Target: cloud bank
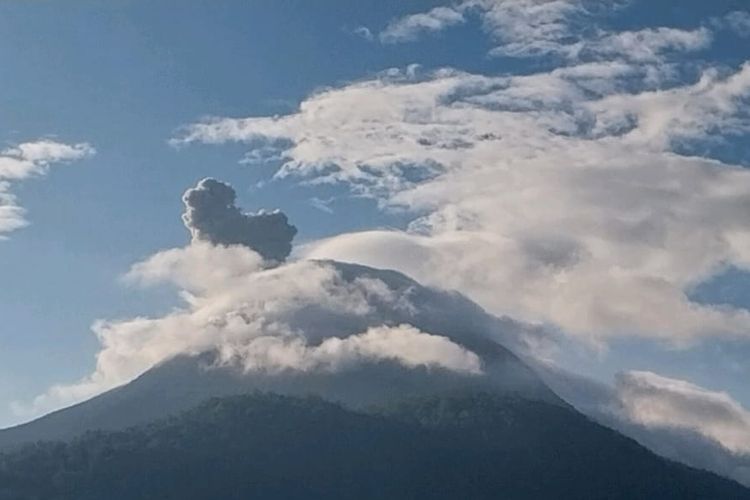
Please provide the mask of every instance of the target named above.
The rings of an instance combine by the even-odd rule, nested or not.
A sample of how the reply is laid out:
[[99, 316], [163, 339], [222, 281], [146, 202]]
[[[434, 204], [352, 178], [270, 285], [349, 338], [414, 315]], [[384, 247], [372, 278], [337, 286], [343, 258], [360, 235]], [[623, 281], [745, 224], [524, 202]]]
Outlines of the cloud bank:
[[28, 225], [24, 209], [18, 204], [16, 196], [12, 192], [13, 185], [28, 178], [44, 176], [52, 165], [67, 163], [92, 156], [95, 152], [94, 148], [87, 143], [67, 144], [47, 139], [18, 144], [0, 151], [0, 239], [4, 239], [10, 233]]
[[182, 199], [186, 209], [183, 218], [185, 225], [190, 231], [194, 241], [205, 241], [218, 245], [244, 245], [261, 255], [265, 259], [272, 262], [283, 262], [290, 253], [292, 248], [291, 242], [297, 232], [296, 228], [288, 223], [286, 215], [279, 211], [268, 212], [262, 211], [255, 214], [243, 213], [235, 204], [236, 194], [231, 185], [209, 178], [200, 181], [197, 186], [186, 191]]
[[728, 135], [746, 136], [750, 128], [745, 104], [750, 95], [750, 64], [728, 73], [707, 69], [687, 83], [677, 83], [661, 72], [662, 64], [622, 61], [582, 63], [524, 76], [482, 76], [448, 69], [420, 75], [412, 72], [394, 72], [311, 95], [297, 112], [286, 116], [211, 120], [190, 125], [181, 141], [217, 144], [232, 141], [285, 140], [292, 144], [282, 152], [287, 159], [277, 175], [348, 184], [354, 192], [378, 199], [383, 205], [420, 214], [405, 232], [385, 231], [342, 235], [308, 247], [306, 256], [356, 262], [400, 270], [427, 284], [459, 290], [497, 314], [554, 325], [575, 336], [599, 342], [616, 335], [643, 335], [685, 344], [712, 335], [748, 336], [750, 316], [746, 310], [699, 305], [690, 301], [685, 290], [731, 265], [746, 270], [750, 264], [750, 224], [746, 215], [750, 189], [750, 173], [740, 166], [681, 152], [693, 145], [706, 144]]

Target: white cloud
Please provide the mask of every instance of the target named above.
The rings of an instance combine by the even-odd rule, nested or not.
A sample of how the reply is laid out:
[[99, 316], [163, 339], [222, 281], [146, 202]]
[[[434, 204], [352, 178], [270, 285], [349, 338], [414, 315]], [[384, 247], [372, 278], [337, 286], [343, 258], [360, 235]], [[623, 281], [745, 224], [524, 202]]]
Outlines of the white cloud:
[[574, 57], [584, 48], [583, 32], [589, 30], [587, 21], [598, 11], [617, 8], [619, 2], [611, 2], [579, 0], [463, 0], [450, 7], [438, 7], [426, 12], [411, 14], [394, 20], [380, 33], [379, 38], [383, 43], [398, 43], [416, 40], [425, 33], [440, 31], [464, 22], [469, 17], [477, 17], [489, 37], [497, 44], [489, 54], [498, 56], [527, 57], [550, 55], [561, 56], [567, 58]]
[[379, 35], [380, 41], [384, 43], [396, 43], [415, 40], [424, 33], [441, 31], [448, 27], [463, 23], [465, 18], [462, 13], [450, 7], [437, 7], [427, 12], [410, 15], [392, 21]]
[[738, 11], [733, 11], [720, 18], [715, 18], [712, 20], [714, 25], [720, 28], [727, 28], [734, 32], [738, 36], [745, 38], [750, 36], [750, 12], [737, 10]]
[[682, 380], [668, 378], [649, 372], [627, 372], [618, 377], [616, 386], [617, 394], [628, 418], [647, 427], [660, 427], [681, 428], [694, 431], [719, 443], [733, 453], [750, 455], [750, 412], [726, 393], [711, 391]]
[[28, 162], [32, 165], [27, 166], [29, 171], [35, 173], [42, 173], [43, 167], [52, 163], [78, 160], [94, 154], [94, 150], [88, 143], [82, 143], [71, 145], [47, 139], [32, 142], [22, 143], [6, 149], [2, 153], [4, 157], [13, 158], [21, 162]]
[[[164, 283], [171, 283], [190, 293], [199, 293], [219, 288], [234, 280], [241, 280], [250, 274], [263, 268], [263, 261], [260, 255], [242, 246], [215, 246], [206, 242], [197, 241], [186, 247], [176, 248], [162, 251], [134, 265], [124, 278], [125, 282], [146, 286], [152, 286]], [[210, 266], [205, 265], [214, 257], [222, 265]]]
[[587, 43], [582, 50], [594, 54], [599, 57], [621, 57], [631, 61], [644, 62], [654, 62], [662, 60], [667, 52], [687, 52], [700, 50], [708, 47], [712, 41], [712, 34], [710, 30], [704, 27], [693, 30], [685, 30], [663, 27], [632, 31], [628, 31], [605, 35], [600, 39]]
[[578, 0], [470, 0], [465, 3], [467, 8], [478, 9], [485, 29], [498, 44], [491, 54], [519, 57], [527, 57], [545, 55], [558, 55], [569, 57], [580, 51], [580, 35], [572, 25], [588, 15], [587, 2]]
[[25, 210], [17, 204], [17, 200], [15, 196], [9, 192], [11, 187], [10, 183], [6, 182], [0, 182], [0, 240], [6, 238], [6, 234], [26, 226], [28, 223], [25, 219]]
[[490, 52], [494, 55], [505, 55], [517, 57], [526, 57], [551, 54], [570, 56], [580, 51], [580, 44], [574, 39], [574, 31], [570, 25], [576, 18], [585, 17], [588, 12], [584, 1], [574, 0], [465, 0], [448, 7], [437, 7], [427, 12], [411, 14], [392, 20], [378, 36], [382, 43], [398, 43], [414, 41], [424, 34], [438, 32], [465, 22], [468, 16], [477, 16], [481, 21], [486, 32], [499, 45]]
[[632, 91], [643, 74], [643, 64], [588, 63], [525, 76], [488, 77], [444, 69], [428, 75], [389, 73], [378, 78], [320, 92], [303, 101], [298, 112], [287, 116], [213, 120], [189, 126], [182, 141], [214, 143], [282, 138], [290, 142], [280, 174], [303, 176], [310, 182], [347, 182], [355, 191], [379, 199], [383, 204], [425, 215], [414, 221], [407, 233], [385, 232], [342, 235], [309, 247], [305, 255], [353, 261], [401, 270], [428, 284], [458, 289], [495, 313], [555, 325], [574, 335], [599, 341], [613, 335], [634, 334], [665, 338], [680, 344], [715, 334], [746, 336], [750, 333], [750, 312], [691, 303], [684, 291], [727, 265], [750, 268], [750, 224], [745, 216], [750, 192], [750, 172], [709, 158], [680, 155], [673, 150], [676, 145], [713, 138], [716, 134], [743, 134], [748, 131], [744, 103], [750, 91], [750, 64], [724, 76], [709, 68], [698, 81], [660, 90]]
[[[693, 51], [705, 48], [712, 42], [712, 33], [706, 26], [691, 30], [662, 27], [612, 33], [596, 28], [595, 20], [599, 15], [619, 9], [629, 3], [624, 1], [578, 0], [465, 0], [450, 7], [438, 7], [427, 12], [408, 15], [394, 20], [380, 34], [379, 39], [386, 44], [413, 41], [419, 38], [423, 33], [441, 31], [474, 16], [480, 20], [486, 33], [497, 45], [490, 51], [490, 55], [517, 57], [557, 56], [563, 60], [608, 60], [619, 58], [640, 63], [662, 61], [668, 52]], [[741, 32], [746, 21], [741, 12], [736, 12], [727, 16], [721, 23], [736, 27]]]
[[177, 285], [185, 304], [163, 316], [98, 322], [93, 327], [101, 345], [94, 373], [77, 383], [56, 386], [27, 404], [17, 402], [13, 408], [20, 415], [28, 417], [80, 401], [127, 382], [161, 362], [181, 354], [200, 354], [214, 349], [222, 354], [224, 362], [242, 366], [247, 370], [273, 372], [289, 370], [340, 372], [366, 362], [392, 361], [409, 368], [420, 366], [440, 368], [466, 374], [481, 373], [478, 357], [437, 332], [424, 332], [406, 323], [414, 320], [416, 312], [411, 303], [412, 285], [387, 273], [370, 275], [332, 263], [305, 261], [289, 263], [272, 269], [264, 268], [260, 256], [244, 246], [215, 246], [205, 242], [193, 242], [189, 246], [162, 251], [135, 265], [125, 277], [127, 283], [143, 286], [166, 284]]
[[13, 184], [28, 178], [45, 175], [52, 164], [66, 163], [82, 159], [93, 155], [95, 151], [89, 144], [83, 143], [71, 145], [46, 139], [23, 143], [0, 151], [0, 240], [9, 233], [26, 226], [25, 211], [17, 202], [17, 198], [11, 192]]
[[316, 346], [310, 346], [304, 337], [294, 336], [286, 338], [277, 336], [265, 336], [259, 337], [244, 345], [226, 347], [221, 351], [225, 360], [239, 359], [246, 371], [266, 371], [275, 372], [289, 370], [337, 372], [366, 361], [396, 361], [410, 368], [422, 366], [443, 368], [451, 371], [481, 374], [481, 362], [477, 355], [457, 345], [446, 337], [424, 333], [407, 324], [394, 327], [373, 327], [363, 333], [343, 338], [331, 337]]
[[476, 15], [482, 23], [485, 31], [499, 45], [491, 52], [495, 55], [504, 55], [518, 57], [526, 57], [553, 54], [569, 56], [577, 52], [580, 48], [576, 34], [571, 24], [589, 14], [587, 2], [580, 0], [464, 0], [451, 7], [437, 7], [428, 12], [408, 15], [392, 21], [380, 35], [381, 41], [393, 43], [398, 42], [413, 41], [425, 32], [440, 31], [465, 21], [467, 16]]
[[313, 207], [325, 213], [329, 214], [333, 214], [334, 212], [330, 205], [334, 199], [331, 198], [327, 199], [323, 199], [316, 197], [314, 197], [309, 200], [309, 204]]
[[[635, 144], [666, 149], [673, 143], [695, 140], [704, 140], [729, 135], [742, 135], [750, 132], [750, 118], [748, 114], [747, 101], [750, 97], [750, 62], [746, 62], [738, 71], [723, 77], [714, 69], [705, 70], [698, 82], [664, 90], [654, 90], [634, 95], [623, 93], [611, 95], [592, 103], [589, 108], [597, 115], [598, 122], [593, 132], [600, 134], [612, 133], [618, 130], [626, 130], [625, 138]], [[638, 126], [627, 129], [635, 121]]]
[[371, 30], [364, 26], [359, 26], [353, 30], [352, 29], [352, 34], [359, 36], [366, 40], [371, 41], [375, 38]]

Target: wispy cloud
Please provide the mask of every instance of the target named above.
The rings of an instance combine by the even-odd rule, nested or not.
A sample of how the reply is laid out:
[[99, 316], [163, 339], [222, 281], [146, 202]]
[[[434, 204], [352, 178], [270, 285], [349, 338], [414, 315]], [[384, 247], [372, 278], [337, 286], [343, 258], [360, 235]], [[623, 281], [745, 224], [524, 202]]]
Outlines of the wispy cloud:
[[[518, 57], [527, 57], [543, 55], [557, 55], [570, 56], [580, 51], [581, 35], [578, 31], [590, 14], [590, 8], [594, 5], [601, 9], [606, 3], [581, 0], [464, 0], [449, 6], [438, 7], [426, 12], [416, 13], [392, 20], [378, 36], [382, 43], [400, 43], [413, 41], [427, 33], [435, 33], [465, 22], [469, 18], [478, 18], [487, 34], [497, 45], [490, 54]], [[617, 4], [609, 3], [610, 8]]]
[[379, 40], [384, 43], [398, 43], [415, 40], [424, 34], [438, 32], [455, 25], [463, 23], [465, 21], [463, 13], [451, 7], [437, 7], [425, 13], [418, 13], [394, 20], [378, 35]]
[[712, 42], [712, 32], [708, 29], [703, 27], [692, 30], [687, 30], [663, 27], [649, 28], [636, 31], [627, 31], [604, 35], [595, 40], [581, 45], [581, 54], [599, 58], [623, 58], [630, 61], [643, 62], [656, 62], [662, 60], [669, 52], [690, 52], [707, 48]]
[[[401, 43], [415, 41], [425, 34], [442, 31], [476, 17], [490, 38], [496, 45], [489, 53], [496, 56], [521, 57], [555, 56], [569, 60], [609, 60], [617, 58], [643, 62], [661, 60], [667, 52], [699, 50], [708, 46], [712, 37], [709, 29], [702, 27], [691, 30], [662, 27], [612, 33], [596, 28], [593, 21], [598, 14], [619, 9], [628, 2], [606, 2], [598, 0], [465, 0], [450, 6], [438, 7], [426, 12], [412, 14], [392, 20], [378, 36], [382, 43]], [[741, 33], [745, 31], [746, 18], [740, 11], [722, 18], [721, 23]], [[375, 38], [368, 28], [369, 39]]]
[[712, 22], [713, 25], [723, 29], [728, 29], [735, 33], [737, 36], [745, 38], [750, 36], [750, 12], [738, 10], [729, 13], [722, 17], [713, 19]]
[[28, 222], [25, 217], [25, 210], [18, 204], [16, 196], [12, 192], [13, 184], [32, 177], [44, 176], [52, 165], [68, 163], [91, 156], [96, 152], [87, 142], [72, 145], [46, 139], [36, 141], [21, 143], [0, 151], [0, 239], [6, 237], [8, 233], [26, 226]]
[[330, 205], [333, 199], [329, 198], [330, 199], [323, 199], [316, 197], [314, 197], [309, 200], [310, 205], [317, 209], [321, 211], [329, 214], [333, 214], [334, 212]]
[[580, 0], [469, 0], [463, 4], [466, 8], [475, 9], [479, 15], [486, 31], [497, 44], [490, 54], [518, 57], [527, 57], [549, 55], [572, 56], [580, 50], [582, 21], [588, 17], [587, 2]]
[[[424, 332], [418, 324], [433, 323], [448, 329], [452, 320], [460, 324], [462, 330], [484, 312], [470, 307], [469, 314], [435, 303], [431, 293], [463, 308], [464, 300], [442, 292], [428, 292], [422, 310], [411, 304], [417, 284], [390, 271], [364, 270], [330, 262], [306, 261], [283, 263], [281, 258], [273, 268], [254, 249], [261, 234], [242, 244], [245, 234], [258, 228], [230, 221], [221, 225], [225, 240], [213, 242], [198, 238], [183, 247], [161, 251], [134, 265], [123, 278], [123, 283], [138, 287], [170, 286], [177, 289], [184, 304], [161, 316], [97, 322], [93, 328], [101, 344], [94, 372], [76, 383], [55, 386], [30, 402], [17, 402], [13, 407], [20, 416], [30, 417], [80, 401], [127, 382], [161, 362], [178, 355], [217, 352], [220, 364], [268, 374], [278, 374], [291, 371], [337, 373], [352, 371], [365, 364], [395, 363], [405, 368], [439, 369], [469, 377], [483, 373], [479, 357], [434, 328]], [[222, 182], [223, 195], [211, 197], [208, 204], [197, 204], [190, 189], [184, 199], [187, 216], [183, 219], [189, 227], [205, 215], [222, 218], [227, 207], [236, 208], [225, 195], [232, 189]], [[273, 230], [262, 234], [273, 238]], [[207, 213], [196, 214], [198, 206]]]

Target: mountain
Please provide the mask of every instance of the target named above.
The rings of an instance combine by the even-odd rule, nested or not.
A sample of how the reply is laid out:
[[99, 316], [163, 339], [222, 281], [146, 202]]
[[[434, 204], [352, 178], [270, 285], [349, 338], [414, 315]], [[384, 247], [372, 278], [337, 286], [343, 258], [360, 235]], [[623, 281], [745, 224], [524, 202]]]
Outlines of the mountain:
[[509, 344], [523, 334], [523, 325], [506, 318], [494, 317], [460, 294], [424, 287], [400, 273], [351, 264], [326, 262], [337, 270], [346, 284], [361, 280], [375, 280], [385, 284], [391, 293], [408, 296], [410, 308], [400, 307], [370, 299], [372, 309], [368, 314], [352, 316], [306, 304], [287, 319], [293, 329], [303, 331], [314, 343], [333, 336], [344, 338], [372, 326], [410, 324], [425, 332], [437, 332], [481, 357], [484, 374], [480, 377], [462, 374], [434, 367], [406, 367], [394, 361], [364, 362], [336, 373], [308, 371], [260, 372], [247, 373], [242, 367], [217, 363], [217, 352], [211, 351], [196, 355], [181, 355], [163, 362], [129, 383], [74, 406], [49, 414], [29, 423], [0, 431], [0, 450], [7, 450], [24, 443], [40, 440], [67, 440], [90, 430], [116, 430], [145, 423], [189, 409], [211, 397], [242, 394], [258, 390], [296, 396], [315, 395], [354, 408], [383, 403], [399, 398], [470, 387], [500, 394], [514, 393], [530, 399], [540, 399], [554, 404], [565, 405], [518, 356], [496, 341], [505, 338]]
[[258, 390], [280, 394], [302, 396], [315, 395], [356, 408], [385, 403], [403, 397], [429, 394], [446, 390], [481, 389], [497, 393], [517, 392], [524, 391], [524, 397], [537, 397], [561, 405], [566, 404], [533, 378], [533, 374], [510, 352], [495, 344], [485, 346], [485, 362], [498, 374], [494, 377], [478, 378], [458, 375], [444, 370], [419, 368], [407, 369], [395, 363], [366, 364], [340, 374], [315, 373], [259, 374], [248, 375], [235, 367], [215, 367], [213, 353], [196, 356], [180, 356], [153, 368], [132, 382], [74, 406], [44, 416], [29, 423], [0, 431], [0, 450], [7, 450], [24, 443], [42, 440], [68, 440], [91, 430], [117, 430], [145, 423], [189, 409], [211, 397], [245, 394]]
[[633, 441], [591, 421], [569, 407], [511, 396], [465, 391], [458, 394], [409, 398], [360, 413], [317, 398], [296, 398], [267, 394], [255, 394], [211, 400], [177, 417], [122, 431], [89, 433], [70, 442], [34, 444], [0, 458], [0, 500], [111, 500], [158, 499], [162, 500], [243, 499], [460, 499], [750, 499], [750, 491], [731, 481], [660, 458]]
[[[328, 303], [294, 299], [279, 320], [305, 340], [301, 351], [308, 353], [332, 340], [336, 346], [374, 327], [412, 325], [423, 339], [477, 358], [481, 370], [456, 370], [449, 364], [409, 363], [389, 350], [385, 356], [354, 356], [354, 361], [320, 369], [255, 369], [222, 354], [220, 345], [195, 353], [188, 352], [166, 359], [130, 382], [84, 402], [0, 433], [0, 500], [117, 498], [138, 499], [264, 498], [748, 498], [748, 491], [728, 480], [660, 458], [629, 439], [586, 418], [557, 395], [513, 349], [540, 338], [537, 330], [507, 318], [494, 317], [460, 294], [425, 287], [399, 273], [339, 262], [318, 262], [340, 294], [361, 294], [367, 306], [340, 310]], [[404, 337], [396, 337], [396, 347], [414, 355], [415, 345], [400, 343]], [[271, 270], [266, 276], [278, 281], [280, 273]], [[261, 279], [246, 285], [258, 287]]]

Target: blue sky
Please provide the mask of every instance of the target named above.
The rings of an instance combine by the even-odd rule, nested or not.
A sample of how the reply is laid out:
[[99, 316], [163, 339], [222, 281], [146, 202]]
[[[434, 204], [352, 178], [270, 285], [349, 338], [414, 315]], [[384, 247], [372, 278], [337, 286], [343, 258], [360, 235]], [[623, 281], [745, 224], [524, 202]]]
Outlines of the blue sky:
[[[118, 279], [132, 264], [162, 249], [184, 245], [190, 236], [180, 222], [181, 194], [203, 177], [212, 176], [233, 184], [243, 209], [282, 208], [299, 230], [297, 243], [373, 228], [405, 229], [415, 213], [380, 209], [377, 200], [351, 196], [347, 185], [306, 186], [294, 177], [272, 180], [280, 162], [248, 165], [240, 163], [249, 145], [230, 141], [222, 146], [193, 144], [177, 148], [168, 143], [187, 126], [207, 116], [234, 118], [293, 114], [312, 92], [374, 78], [384, 70], [420, 64], [424, 73], [446, 66], [476, 75], [533, 74], [560, 66], [556, 57], [493, 57], [487, 54], [497, 45], [474, 16], [458, 26], [422, 36], [410, 43], [386, 44], [355, 34], [357, 27], [368, 27], [375, 36], [391, 21], [444, 4], [424, 1], [337, 1], [240, 2], [182, 1], [57, 2], [8, 1], [0, 3], [0, 67], [4, 68], [0, 94], [0, 138], [7, 147], [48, 137], [64, 143], [90, 143], [97, 154], [50, 170], [44, 177], [25, 179], [12, 187], [31, 224], [0, 241], [0, 380], [0, 424], [16, 423], [25, 417], [10, 410], [11, 401], [27, 401], [56, 383], [73, 382], [91, 373], [99, 344], [89, 327], [97, 320], [161, 314], [178, 304], [169, 290], [133, 291]], [[725, 390], [748, 407], [750, 394], [747, 383], [750, 342], [735, 333], [676, 347], [670, 339], [646, 335], [607, 339], [605, 348], [572, 348], [559, 354], [559, 362], [606, 381], [621, 370], [652, 370], [715, 390]], [[712, 20], [742, 9], [743, 1], [636, 2], [595, 18], [601, 29], [619, 31], [661, 26], [690, 30], [706, 25], [714, 31], [711, 45], [672, 56], [681, 65], [678, 77], [663, 86], [684, 84], [708, 65], [731, 73], [750, 57], [750, 40], [727, 28], [713, 28]], [[748, 307], [750, 291], [747, 275], [736, 269], [694, 291], [695, 300]], [[744, 166], [750, 165], [747, 135], [727, 134], [723, 141], [689, 140], [684, 150]], [[314, 208], [312, 200], [333, 198], [331, 213]]]

